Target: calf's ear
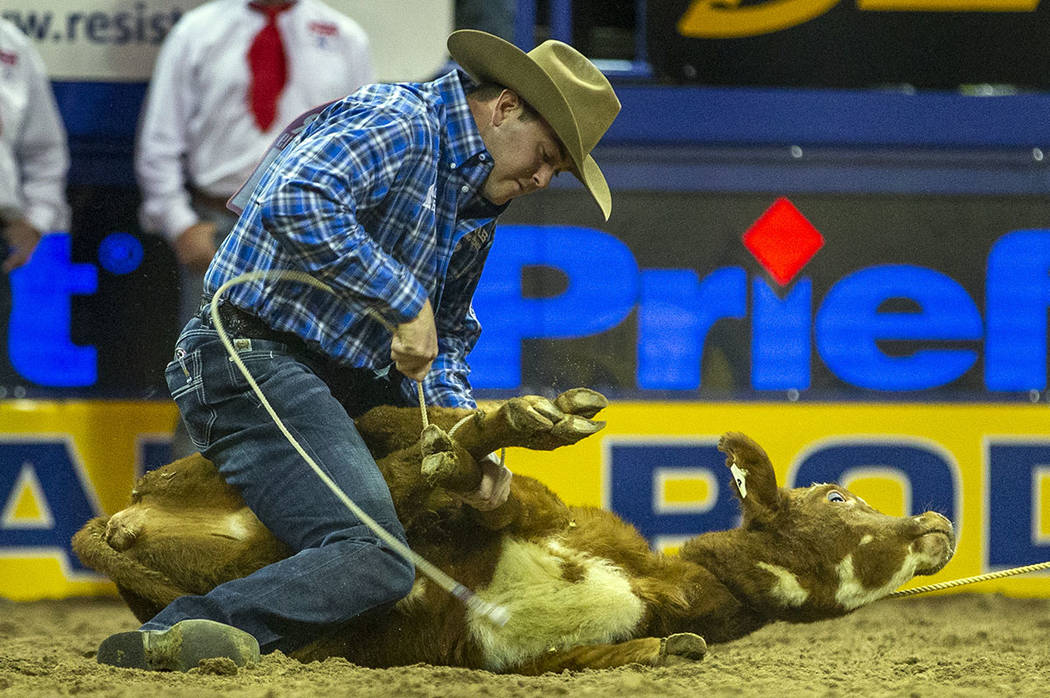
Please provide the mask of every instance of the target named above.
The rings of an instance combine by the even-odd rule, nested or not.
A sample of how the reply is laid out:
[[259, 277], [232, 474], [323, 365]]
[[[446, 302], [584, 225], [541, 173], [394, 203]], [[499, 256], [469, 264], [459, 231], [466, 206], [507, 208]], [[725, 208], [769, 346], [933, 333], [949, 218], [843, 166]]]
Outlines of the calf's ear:
[[765, 451], [751, 439], [742, 433], [728, 432], [721, 437], [717, 448], [727, 454], [726, 463], [733, 477], [732, 488], [739, 498], [743, 515], [743, 526], [772, 523], [782, 505], [781, 494], [772, 465]]

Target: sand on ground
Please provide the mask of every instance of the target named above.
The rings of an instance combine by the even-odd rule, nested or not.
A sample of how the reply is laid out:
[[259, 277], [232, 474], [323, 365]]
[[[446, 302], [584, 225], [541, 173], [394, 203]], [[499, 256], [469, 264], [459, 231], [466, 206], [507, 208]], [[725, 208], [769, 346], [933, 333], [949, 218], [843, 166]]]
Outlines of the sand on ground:
[[776, 623], [740, 640], [710, 647], [707, 657], [696, 664], [666, 668], [630, 666], [612, 670], [569, 672], [530, 677], [421, 665], [389, 669], [364, 669], [339, 658], [304, 665], [279, 653], [266, 655], [259, 665], [227, 674], [195, 670], [183, 674], [120, 669], [97, 664], [94, 653], [100, 641], [112, 633], [133, 628], [138, 624], [121, 602], [109, 598], [75, 599], [22, 603], [0, 600], [0, 694], [18, 696], [258, 696], [262, 697], [337, 696], [602, 696], [676, 696], [723, 695], [800, 696], [1044, 696], [1050, 694], [1050, 599], [1018, 599], [994, 594], [960, 593], [879, 601], [844, 618], [803, 625]]

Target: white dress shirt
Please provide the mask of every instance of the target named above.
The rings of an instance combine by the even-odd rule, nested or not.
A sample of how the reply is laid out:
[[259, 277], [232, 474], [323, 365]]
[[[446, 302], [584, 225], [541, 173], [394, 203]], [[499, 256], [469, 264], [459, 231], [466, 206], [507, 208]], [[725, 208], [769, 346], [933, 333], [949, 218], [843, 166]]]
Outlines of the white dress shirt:
[[8, 21], [0, 19], [0, 218], [24, 218], [40, 232], [69, 231], [70, 213], [65, 190], [69, 159], [65, 130], [57, 108], [43, 61], [27, 37]]
[[277, 117], [267, 132], [258, 130], [248, 104], [250, 77], [247, 55], [251, 43], [266, 21], [264, 14], [248, 7], [248, 0], [213, 0], [187, 13], [176, 23], [160, 48], [140, 124], [135, 159], [136, 173], [143, 199], [139, 220], [146, 231], [161, 233], [171, 239], [199, 220], [191, 205], [191, 188], [213, 197], [230, 197], [247, 178], [274, 138], [298, 115], [317, 105], [346, 95], [374, 80], [367, 36], [359, 24], [317, 0], [300, 0], [276, 18], [288, 61], [288, 80], [278, 100]]

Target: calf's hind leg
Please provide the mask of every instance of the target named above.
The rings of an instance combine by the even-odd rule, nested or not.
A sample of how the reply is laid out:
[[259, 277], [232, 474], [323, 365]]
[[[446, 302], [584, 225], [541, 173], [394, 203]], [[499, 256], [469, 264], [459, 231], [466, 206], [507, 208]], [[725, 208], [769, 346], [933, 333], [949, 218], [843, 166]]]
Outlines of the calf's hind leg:
[[509, 672], [531, 675], [567, 670], [598, 669], [607, 669], [636, 663], [651, 666], [669, 666], [700, 661], [706, 653], [706, 644], [702, 637], [691, 633], [681, 633], [662, 638], [651, 637], [635, 639], [615, 644], [577, 646], [567, 650], [549, 652], [531, 661], [512, 668]]

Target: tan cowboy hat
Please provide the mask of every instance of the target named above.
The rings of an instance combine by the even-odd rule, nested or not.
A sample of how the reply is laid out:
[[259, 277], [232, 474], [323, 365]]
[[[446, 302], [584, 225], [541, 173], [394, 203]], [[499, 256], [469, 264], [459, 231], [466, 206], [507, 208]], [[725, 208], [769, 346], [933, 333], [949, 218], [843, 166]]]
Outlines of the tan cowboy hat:
[[561, 141], [574, 165], [574, 174], [584, 185], [598, 204], [607, 221], [611, 210], [611, 195], [607, 182], [590, 153], [611, 124], [620, 109], [620, 103], [607, 79], [588, 59], [571, 46], [557, 40], [548, 40], [527, 53], [501, 38], [479, 30], [458, 30], [449, 35], [447, 45], [450, 55], [474, 80], [499, 84], [513, 90], [544, 118]]

